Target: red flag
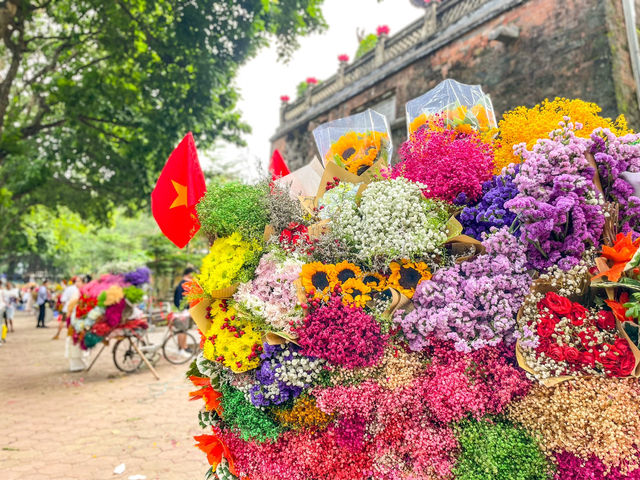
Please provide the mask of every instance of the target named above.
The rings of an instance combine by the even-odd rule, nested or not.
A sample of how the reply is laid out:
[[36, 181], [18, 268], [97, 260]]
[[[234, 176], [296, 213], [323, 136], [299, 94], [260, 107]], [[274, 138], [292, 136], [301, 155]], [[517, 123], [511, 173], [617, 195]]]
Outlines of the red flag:
[[198, 160], [195, 142], [190, 131], [171, 154], [159, 176], [157, 183], [151, 195], [153, 215], [159, 227], [166, 237], [181, 249], [186, 245], [200, 228], [200, 224], [197, 217], [195, 206], [206, 192], [205, 180]]
[[275, 149], [271, 158], [269, 166], [269, 170], [272, 174], [272, 180], [283, 177], [289, 174], [290, 172], [282, 156], [279, 151]]

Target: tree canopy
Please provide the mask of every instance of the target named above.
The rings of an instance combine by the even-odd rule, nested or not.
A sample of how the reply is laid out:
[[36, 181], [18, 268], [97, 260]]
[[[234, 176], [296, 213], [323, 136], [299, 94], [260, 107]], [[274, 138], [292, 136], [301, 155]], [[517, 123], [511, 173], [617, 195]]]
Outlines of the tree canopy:
[[[19, 227], [22, 215], [33, 205], [65, 206], [87, 218], [105, 220], [115, 204], [133, 211], [145, 205], [158, 173], [172, 149], [188, 130], [192, 131], [200, 148], [220, 139], [241, 143], [240, 135], [248, 130], [236, 108], [238, 96], [232, 83], [238, 67], [271, 39], [275, 39], [284, 58], [296, 47], [297, 37], [325, 27], [319, 7], [323, 0], [10, 0], [0, 3], [0, 240], [0, 252]], [[20, 242], [13, 237], [12, 247]]]

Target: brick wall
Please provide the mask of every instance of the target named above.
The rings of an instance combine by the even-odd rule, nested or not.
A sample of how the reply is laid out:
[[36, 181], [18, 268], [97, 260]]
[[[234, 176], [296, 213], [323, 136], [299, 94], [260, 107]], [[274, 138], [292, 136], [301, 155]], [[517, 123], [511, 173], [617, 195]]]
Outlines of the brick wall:
[[[348, 115], [392, 90], [396, 96], [397, 120], [392, 127], [395, 147], [404, 140], [406, 129], [403, 118], [405, 103], [429, 90], [446, 78], [453, 78], [464, 83], [479, 84], [491, 95], [497, 116], [517, 105], [531, 106], [548, 97], [562, 96], [582, 99], [598, 103], [606, 116], [614, 116], [623, 111], [636, 129], [640, 125], [628, 50], [621, 7], [619, 0], [529, 0], [523, 4], [496, 17], [426, 57], [419, 60], [350, 99], [332, 110], [322, 113], [306, 124], [274, 141], [292, 167], [297, 168], [317, 154], [311, 131], [321, 123]], [[516, 24], [520, 30], [519, 38], [509, 44], [489, 40], [488, 35], [497, 25]]]

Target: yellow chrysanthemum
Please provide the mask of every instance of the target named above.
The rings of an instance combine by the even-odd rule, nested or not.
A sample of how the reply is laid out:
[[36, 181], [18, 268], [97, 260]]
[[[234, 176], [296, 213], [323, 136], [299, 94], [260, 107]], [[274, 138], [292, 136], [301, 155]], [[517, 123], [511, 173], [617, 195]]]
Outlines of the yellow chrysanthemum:
[[372, 298], [369, 294], [371, 292], [371, 288], [366, 285], [360, 279], [352, 278], [342, 284], [341, 289], [341, 295], [343, 304], [348, 305], [355, 306], [363, 308]]
[[338, 282], [343, 283], [350, 279], [354, 279], [360, 277], [362, 272], [360, 268], [354, 264], [347, 261], [343, 261], [335, 265], [336, 278]]
[[401, 262], [391, 262], [390, 266], [391, 274], [387, 281], [387, 286], [395, 289], [407, 296], [408, 298], [412, 298], [416, 287], [420, 282], [431, 279], [431, 273], [425, 262], [411, 262], [404, 258]]
[[322, 298], [330, 294], [333, 290], [337, 283], [335, 266], [331, 264], [324, 264], [320, 262], [315, 262], [303, 265], [300, 276], [303, 288], [307, 294], [313, 293], [315, 298]]
[[287, 428], [296, 429], [323, 430], [333, 420], [333, 416], [322, 412], [316, 405], [315, 398], [307, 396], [301, 396], [296, 399], [294, 403], [293, 408], [289, 409], [284, 408], [280, 409], [276, 409], [272, 412], [278, 422]]
[[250, 320], [238, 316], [236, 311], [232, 306], [227, 307], [226, 302], [222, 301], [211, 305], [208, 316], [212, 323], [205, 335], [206, 339], [203, 348], [203, 354], [207, 359], [221, 363], [236, 373], [243, 372], [256, 368], [260, 365], [261, 333], [255, 329]]
[[597, 104], [587, 102], [577, 99], [556, 98], [552, 101], [547, 100], [531, 108], [520, 106], [504, 114], [503, 118], [499, 123], [499, 144], [495, 151], [495, 173], [501, 172], [502, 168], [512, 163], [518, 163], [522, 160], [513, 154], [513, 146], [524, 142], [530, 150], [538, 139], [547, 139], [550, 132], [558, 128], [558, 124], [567, 116], [573, 122], [578, 122], [584, 126], [581, 130], [575, 131], [577, 136], [586, 138], [598, 127], [609, 128], [617, 135], [622, 135], [630, 132], [624, 116], [620, 115], [615, 121], [599, 116], [601, 109]]
[[239, 233], [236, 232], [228, 237], [218, 238], [213, 244], [208, 255], [203, 259], [200, 276], [198, 274], [197, 280], [204, 292], [208, 294], [213, 291], [227, 287], [231, 285], [235, 282], [245, 280], [238, 278], [246, 262], [254, 258], [261, 249], [260, 245], [255, 241], [251, 242], [244, 241]]

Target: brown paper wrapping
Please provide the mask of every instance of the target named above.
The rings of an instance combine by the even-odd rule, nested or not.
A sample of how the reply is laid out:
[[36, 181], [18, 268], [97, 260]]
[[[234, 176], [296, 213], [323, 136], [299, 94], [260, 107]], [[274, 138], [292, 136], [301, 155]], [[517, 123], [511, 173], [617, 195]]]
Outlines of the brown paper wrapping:
[[230, 298], [234, 295], [237, 290], [239, 283], [234, 284], [224, 288], [211, 291], [209, 294], [212, 298], [217, 299], [226, 299]]
[[304, 287], [303, 288], [302, 282], [300, 278], [299, 278], [294, 281], [294, 283], [296, 290], [298, 302], [302, 305], [307, 303], [307, 299]]
[[392, 288], [388, 288], [391, 292], [392, 296], [392, 300], [391, 304], [388, 309], [383, 314], [391, 318], [398, 310], [402, 310], [406, 313], [411, 312], [415, 307], [411, 300], [406, 296], [397, 290]]
[[315, 197], [311, 196], [299, 196], [298, 198], [301, 205], [303, 212], [311, 216], [315, 216]]
[[[535, 370], [530, 367], [526, 362], [525, 358], [518, 341], [517, 341], [515, 346], [516, 356], [517, 362], [520, 367], [527, 372], [535, 376], [536, 374]], [[558, 377], [552, 377], [544, 379], [540, 379], [539, 382], [543, 384], [544, 386], [551, 387], [572, 379], [576, 379], [579, 377], [573, 376], [562, 376]]]
[[266, 224], [264, 232], [263, 237], [265, 244], [269, 241], [272, 236], [276, 234], [275, 230], [272, 225], [268, 224]]
[[318, 239], [322, 236], [329, 232], [330, 228], [330, 220], [326, 219], [328, 220], [323, 220], [314, 224], [309, 226], [308, 229], [309, 238], [313, 241]]
[[629, 345], [635, 359], [635, 364], [634, 369], [631, 374], [631, 377], [638, 378], [640, 377], [640, 351], [637, 346], [629, 337], [625, 330], [623, 329], [622, 324], [617, 318], [616, 320], [616, 325], [617, 331], [619, 336], [625, 339]]
[[190, 315], [193, 319], [197, 326], [200, 331], [201, 332], [206, 335], [206, 333], [210, 328], [212, 323], [207, 317], [207, 309], [212, 303], [209, 298], [204, 298], [195, 305], [189, 309]]
[[282, 345], [286, 343], [293, 343], [299, 345], [297, 336], [290, 335], [284, 332], [269, 332], [265, 334], [265, 341], [271, 345]]
[[353, 174], [333, 162], [328, 162], [323, 173], [314, 202], [314, 206], [318, 208], [318, 203], [326, 191], [327, 183], [333, 181], [334, 177], [338, 178], [340, 181], [355, 184], [368, 184], [372, 179], [376, 172], [379, 172], [380, 168], [386, 165], [386, 163], [382, 158], [373, 164], [367, 171], [360, 175]]

